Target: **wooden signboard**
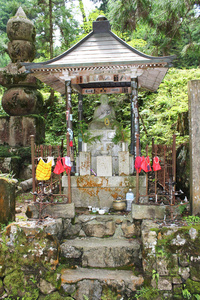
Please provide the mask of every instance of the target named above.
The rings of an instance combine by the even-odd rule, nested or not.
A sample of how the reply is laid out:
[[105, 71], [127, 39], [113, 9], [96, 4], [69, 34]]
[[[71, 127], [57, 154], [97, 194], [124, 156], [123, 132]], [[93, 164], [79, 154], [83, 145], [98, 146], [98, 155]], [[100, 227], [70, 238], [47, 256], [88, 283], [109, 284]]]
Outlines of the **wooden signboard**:
[[109, 88], [94, 88], [82, 89], [82, 94], [119, 94], [123, 93], [127, 94], [131, 94], [131, 87], [111, 87]]

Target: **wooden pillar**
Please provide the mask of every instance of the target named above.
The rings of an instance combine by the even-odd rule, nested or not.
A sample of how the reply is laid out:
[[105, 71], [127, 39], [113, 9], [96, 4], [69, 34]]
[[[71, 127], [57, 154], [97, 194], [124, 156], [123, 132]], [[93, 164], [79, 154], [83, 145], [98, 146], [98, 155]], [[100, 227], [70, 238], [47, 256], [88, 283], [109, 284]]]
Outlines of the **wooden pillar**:
[[65, 81], [65, 86], [66, 102], [66, 116], [67, 130], [68, 128], [72, 129], [72, 112], [71, 95], [71, 81], [69, 80], [67, 81]]
[[[35, 175], [35, 154], [34, 139], [34, 135], [32, 135], [30, 136], [31, 144], [31, 155], [32, 171], [32, 190], [33, 194], [36, 192], [36, 188]], [[33, 202], [34, 201], [36, 201], [36, 195], [33, 195]]]
[[139, 120], [138, 101], [138, 79], [137, 77], [135, 78], [131, 78], [131, 153], [135, 158], [136, 154], [136, 135], [139, 134]]
[[[83, 96], [82, 94], [78, 94], [78, 119], [79, 125], [78, 123], [79, 129], [80, 132], [81, 123], [83, 119]], [[82, 137], [80, 136], [78, 136], [78, 152], [81, 152], [82, 150]]]
[[[139, 174], [140, 173], [136, 172], [136, 202], [138, 205], [139, 201]], [[136, 134], [136, 156], [139, 156], [139, 134]]]
[[[72, 202], [71, 195], [71, 178], [70, 173], [69, 171], [67, 175], [68, 179], [68, 203], [71, 203]], [[67, 132], [67, 155], [69, 158], [70, 154], [70, 145], [69, 147], [70, 137], [69, 132]]]
[[200, 133], [199, 135], [200, 121], [200, 80], [193, 80], [188, 82], [188, 87], [189, 109], [189, 126], [190, 140], [189, 144], [190, 148], [190, 195], [191, 211], [193, 215], [199, 214], [200, 212], [200, 155]]

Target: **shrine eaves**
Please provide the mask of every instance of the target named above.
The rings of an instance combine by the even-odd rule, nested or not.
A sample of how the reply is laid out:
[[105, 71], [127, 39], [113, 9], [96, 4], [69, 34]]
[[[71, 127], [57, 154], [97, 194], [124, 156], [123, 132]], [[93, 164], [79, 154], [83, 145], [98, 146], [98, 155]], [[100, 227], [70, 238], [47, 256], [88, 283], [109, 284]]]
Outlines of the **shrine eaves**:
[[53, 59], [40, 63], [23, 63], [27, 70], [34, 74], [34, 76], [54, 89], [62, 94], [65, 94], [65, 81], [71, 81], [71, 87], [81, 94], [98, 94], [131, 93], [131, 78], [138, 78], [138, 88], [153, 91], [157, 90], [173, 60], [176, 56], [170, 56], [156, 57], [145, 55], [129, 45], [113, 33], [109, 21], [103, 16], [99, 16], [93, 24], [93, 30], [79, 42], [62, 54]]

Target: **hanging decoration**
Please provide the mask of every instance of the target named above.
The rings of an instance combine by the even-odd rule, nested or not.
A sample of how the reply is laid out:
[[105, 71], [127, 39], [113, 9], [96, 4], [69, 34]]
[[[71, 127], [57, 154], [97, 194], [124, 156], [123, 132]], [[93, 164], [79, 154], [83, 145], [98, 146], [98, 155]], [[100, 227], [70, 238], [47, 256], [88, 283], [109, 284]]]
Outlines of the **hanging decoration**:
[[65, 169], [67, 174], [69, 174], [71, 171], [71, 162], [70, 157], [66, 156], [62, 158], [63, 165]]
[[51, 161], [47, 163], [44, 162], [42, 158], [40, 158], [39, 162], [36, 169], [36, 179], [39, 180], [49, 180], [51, 176], [51, 173], [52, 161]]
[[156, 171], [161, 170], [161, 167], [159, 161], [160, 163], [160, 160], [158, 156], [155, 156], [153, 160], [153, 170]]
[[137, 173], [140, 173], [141, 171], [142, 157], [138, 156], [135, 158], [135, 168]]
[[142, 170], [146, 171], [144, 172], [149, 172], [153, 170], [151, 168], [149, 156], [148, 156], [145, 158], [143, 157], [141, 165]]
[[56, 165], [53, 172], [54, 173], [58, 175], [64, 172], [65, 170], [62, 163], [61, 158], [62, 157], [58, 157]]

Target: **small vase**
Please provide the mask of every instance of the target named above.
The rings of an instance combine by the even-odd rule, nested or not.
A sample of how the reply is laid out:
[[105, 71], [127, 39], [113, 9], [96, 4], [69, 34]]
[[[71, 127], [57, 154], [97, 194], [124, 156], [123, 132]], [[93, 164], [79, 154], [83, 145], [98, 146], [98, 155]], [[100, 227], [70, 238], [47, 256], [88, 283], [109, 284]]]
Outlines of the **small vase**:
[[82, 152], [87, 152], [87, 143], [83, 142], [82, 143]]
[[126, 143], [124, 142], [122, 142], [122, 151], [126, 151]]

